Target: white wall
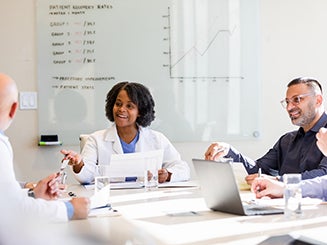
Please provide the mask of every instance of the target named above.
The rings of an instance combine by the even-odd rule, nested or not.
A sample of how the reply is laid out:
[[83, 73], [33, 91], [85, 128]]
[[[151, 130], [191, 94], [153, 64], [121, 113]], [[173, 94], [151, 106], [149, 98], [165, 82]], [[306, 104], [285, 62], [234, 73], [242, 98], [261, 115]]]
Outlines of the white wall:
[[[324, 25], [327, 21], [327, 0], [260, 0], [261, 33], [260, 38], [261, 48], [261, 63], [260, 72], [262, 80], [262, 136], [260, 140], [230, 142], [245, 154], [254, 158], [260, 157], [272, 146], [282, 133], [294, 128], [291, 124], [286, 113], [279, 102], [285, 95], [286, 85], [292, 79], [299, 76], [312, 76], [317, 78], [327, 91], [326, 79], [327, 75], [326, 63], [327, 51], [327, 30]], [[9, 1], [2, 1], [0, 11], [0, 71], [9, 74], [17, 81], [20, 91], [37, 91], [36, 28], [35, 14], [36, 0], [11, 0]], [[57, 171], [61, 157], [59, 153], [60, 147], [37, 147], [38, 135], [38, 110], [18, 111], [16, 119], [6, 134], [10, 137], [14, 149], [15, 159], [15, 167], [18, 179], [25, 180], [38, 179], [52, 172]], [[210, 142], [185, 143], [176, 143], [175, 145], [186, 161], [190, 162], [193, 157], [201, 157]], [[64, 146], [75, 150], [79, 150], [78, 142], [73, 146]], [[69, 174], [69, 182], [74, 181]]]

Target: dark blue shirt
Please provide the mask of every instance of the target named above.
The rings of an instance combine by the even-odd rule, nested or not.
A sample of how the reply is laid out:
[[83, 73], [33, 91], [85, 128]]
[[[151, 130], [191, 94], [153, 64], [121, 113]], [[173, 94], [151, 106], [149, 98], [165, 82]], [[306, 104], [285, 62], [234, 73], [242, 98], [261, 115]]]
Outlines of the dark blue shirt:
[[262, 157], [255, 161], [248, 158], [239, 153], [233, 146], [226, 157], [232, 158], [236, 162], [242, 162], [249, 174], [257, 173], [259, 168], [261, 167], [262, 173], [275, 176], [281, 176], [286, 173], [302, 173], [302, 179], [309, 179], [327, 174], [327, 157], [324, 156], [318, 148], [316, 144], [316, 134], [321, 127], [327, 127], [327, 116], [325, 112], [317, 122], [306, 134], [301, 126], [297, 131], [289, 132], [280, 137], [276, 144]]

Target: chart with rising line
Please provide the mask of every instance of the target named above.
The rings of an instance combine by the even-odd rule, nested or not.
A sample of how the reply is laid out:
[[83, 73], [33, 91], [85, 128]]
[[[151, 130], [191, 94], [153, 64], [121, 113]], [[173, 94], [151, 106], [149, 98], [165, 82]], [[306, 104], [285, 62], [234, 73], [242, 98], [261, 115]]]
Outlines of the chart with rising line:
[[179, 18], [182, 14], [168, 6], [167, 14], [163, 16], [166, 20], [167, 25], [165, 27], [167, 37], [165, 40], [169, 42], [168, 49], [166, 53], [169, 57], [169, 64], [166, 65], [169, 69], [170, 78], [185, 79], [209, 79], [213, 80], [222, 79], [242, 79], [240, 72], [240, 56], [241, 44], [239, 22], [239, 16], [235, 15], [231, 18], [228, 14], [229, 19], [224, 15], [217, 15], [217, 11], [211, 16], [205, 16], [205, 18], [198, 17], [198, 21], [191, 18], [186, 18], [176, 21], [175, 18]]

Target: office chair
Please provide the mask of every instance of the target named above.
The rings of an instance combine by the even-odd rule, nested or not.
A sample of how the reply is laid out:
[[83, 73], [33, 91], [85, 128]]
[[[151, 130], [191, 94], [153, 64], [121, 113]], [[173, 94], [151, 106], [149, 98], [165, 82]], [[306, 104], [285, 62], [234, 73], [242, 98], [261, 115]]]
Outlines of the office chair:
[[87, 139], [89, 136], [89, 134], [80, 134], [79, 138], [80, 142], [80, 152], [81, 152], [85, 144]]

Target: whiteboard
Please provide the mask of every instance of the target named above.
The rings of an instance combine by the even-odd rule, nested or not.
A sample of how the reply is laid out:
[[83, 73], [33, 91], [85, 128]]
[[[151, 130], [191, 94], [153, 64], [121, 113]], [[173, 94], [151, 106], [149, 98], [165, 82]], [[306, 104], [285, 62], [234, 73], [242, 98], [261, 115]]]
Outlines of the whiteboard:
[[104, 107], [106, 94], [118, 81], [128, 80], [142, 83], [150, 89], [155, 101], [156, 118], [150, 127], [163, 133], [173, 142], [183, 141], [203, 141], [258, 138], [260, 134], [260, 95], [258, 21], [258, 0], [129, 0], [37, 0], [37, 9], [38, 85], [39, 89], [39, 134], [57, 134], [64, 144], [78, 144], [79, 135], [108, 127], [111, 123], [106, 119]]

